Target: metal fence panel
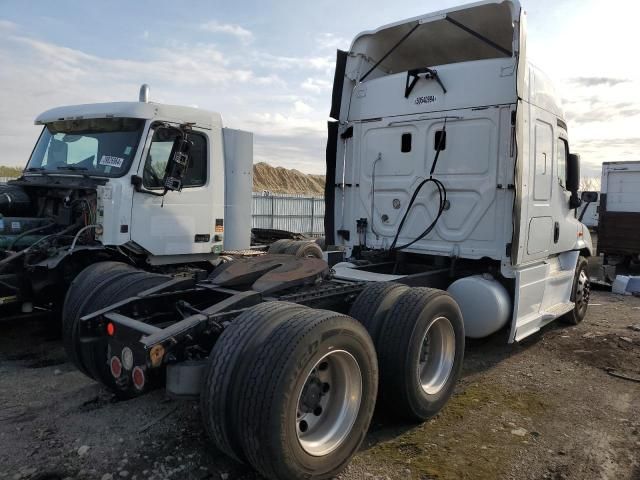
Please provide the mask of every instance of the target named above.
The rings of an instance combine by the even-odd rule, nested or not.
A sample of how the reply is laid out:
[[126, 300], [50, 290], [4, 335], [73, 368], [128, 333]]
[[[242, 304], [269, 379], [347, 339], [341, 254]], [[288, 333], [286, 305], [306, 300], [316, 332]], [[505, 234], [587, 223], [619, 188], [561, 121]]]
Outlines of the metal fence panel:
[[290, 231], [298, 233], [303, 233], [314, 236], [320, 236], [324, 234], [324, 198], [285, 194], [273, 195], [253, 193], [252, 226], [256, 228], [271, 228]]

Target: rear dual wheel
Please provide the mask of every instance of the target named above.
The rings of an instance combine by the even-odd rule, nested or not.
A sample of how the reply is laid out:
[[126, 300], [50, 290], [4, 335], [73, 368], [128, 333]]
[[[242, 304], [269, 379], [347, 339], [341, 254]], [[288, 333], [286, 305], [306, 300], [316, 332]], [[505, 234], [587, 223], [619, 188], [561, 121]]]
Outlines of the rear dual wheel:
[[241, 315], [225, 330], [212, 350], [201, 396], [201, 405], [205, 427], [217, 447], [239, 460], [248, 462], [267, 478], [309, 478], [318, 479], [331, 478], [342, 470], [359, 447], [368, 429], [375, 403], [377, 384], [377, 363], [373, 344], [364, 327], [350, 317], [334, 312], [317, 310], [281, 302], [268, 302], [250, 309]]
[[462, 369], [465, 339], [462, 315], [456, 301], [442, 290], [426, 288], [410, 288], [404, 285], [389, 283], [378, 283], [367, 286], [352, 305], [351, 315], [365, 325], [375, 342], [380, 371], [379, 398], [380, 404], [390, 413], [411, 421], [424, 421], [438, 413], [451, 396]]
[[67, 292], [63, 309], [63, 337], [65, 349], [69, 358], [81, 372], [102, 384], [120, 396], [128, 396], [128, 394], [117, 388], [108, 363], [110, 357], [107, 342], [103, 339], [89, 343], [82, 343], [79, 338], [80, 318], [91, 313], [136, 295], [167, 281], [169, 277], [139, 270], [120, 262], [101, 262], [89, 266], [78, 275]]

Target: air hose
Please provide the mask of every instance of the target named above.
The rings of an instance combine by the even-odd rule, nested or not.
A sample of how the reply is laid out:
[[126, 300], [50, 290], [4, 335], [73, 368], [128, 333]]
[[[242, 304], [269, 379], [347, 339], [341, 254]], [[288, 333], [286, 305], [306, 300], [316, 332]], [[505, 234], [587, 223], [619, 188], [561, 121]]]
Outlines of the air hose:
[[[400, 223], [392, 243], [390, 247], [390, 251], [401, 250], [407, 248], [412, 245], [421, 240], [431, 232], [435, 227], [447, 204], [447, 195], [445, 186], [441, 181], [433, 177], [439, 156], [442, 150], [444, 140], [446, 137], [446, 128], [447, 118], [445, 117], [443, 127], [436, 150], [429, 177], [421, 182], [414, 191], [410, 201]], [[396, 247], [399, 236], [410, 211], [421, 189], [428, 183], [433, 183], [438, 190], [439, 198], [439, 203], [438, 212], [436, 216], [429, 226], [417, 237], [408, 243]]]

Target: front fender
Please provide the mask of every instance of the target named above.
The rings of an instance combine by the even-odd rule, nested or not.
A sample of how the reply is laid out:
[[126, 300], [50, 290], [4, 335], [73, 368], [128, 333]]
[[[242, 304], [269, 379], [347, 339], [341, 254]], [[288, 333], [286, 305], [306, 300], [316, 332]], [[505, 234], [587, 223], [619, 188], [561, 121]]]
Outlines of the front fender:
[[593, 256], [594, 252], [592, 240], [590, 232], [588, 228], [582, 224], [579, 224], [578, 229], [576, 242], [572, 250], [578, 250], [585, 256]]

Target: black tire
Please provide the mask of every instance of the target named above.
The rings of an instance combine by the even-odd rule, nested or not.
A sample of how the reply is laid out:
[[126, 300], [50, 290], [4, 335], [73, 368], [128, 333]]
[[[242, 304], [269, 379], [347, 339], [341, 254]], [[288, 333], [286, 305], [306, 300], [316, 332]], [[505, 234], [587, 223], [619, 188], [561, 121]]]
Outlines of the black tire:
[[66, 294], [62, 311], [62, 333], [64, 346], [67, 356], [72, 362], [76, 368], [87, 375], [89, 374], [85, 366], [80, 359], [77, 335], [78, 327], [77, 322], [81, 316], [80, 311], [90, 302], [90, 298], [100, 284], [115, 274], [135, 270], [131, 266], [120, 262], [106, 261], [93, 264], [87, 267], [78, 274], [71, 283]]
[[[582, 322], [585, 317], [587, 312], [590, 293], [590, 283], [588, 271], [588, 262], [585, 257], [579, 256], [577, 264], [573, 284], [571, 296], [571, 300], [575, 306], [573, 310], [560, 318], [562, 322], [572, 325], [576, 325]], [[580, 277], [584, 275], [582, 279]]]
[[[94, 294], [92, 303], [80, 316], [96, 311], [123, 300], [168, 281], [170, 277], [137, 270], [127, 272], [117, 280], [107, 285], [99, 292]], [[106, 339], [89, 344], [81, 344], [81, 358], [87, 369], [90, 377], [98, 381], [118, 395], [125, 398], [134, 395], [133, 390], [129, 392], [118, 389], [110, 370], [108, 347]]]
[[104, 265], [96, 264], [87, 268], [73, 281], [77, 283], [69, 289], [65, 303], [63, 318], [64, 345], [68, 356], [80, 371], [89, 377], [98, 381], [119, 395], [125, 397], [130, 396], [117, 389], [108, 367], [107, 348], [106, 342], [97, 342], [89, 344], [80, 343], [78, 334], [80, 318], [90, 313], [122, 300], [167, 281], [169, 277], [145, 272], [118, 262], [104, 262]]
[[286, 239], [281, 239], [276, 241], [269, 246], [268, 253], [275, 254], [281, 254], [285, 253], [285, 251], [291, 244], [294, 240]]
[[322, 249], [314, 242], [301, 242], [295, 251], [296, 257], [301, 258], [305, 258], [310, 257], [315, 258], [322, 259], [323, 257]]
[[304, 242], [296, 240], [291, 240], [289, 244], [285, 247], [281, 253], [287, 254], [290, 255], [297, 255], [298, 251], [304, 243]]
[[[410, 288], [401, 295], [390, 310], [382, 326], [377, 347], [380, 370], [380, 398], [389, 413], [410, 421], [423, 421], [435, 415], [441, 410], [452, 394], [462, 368], [465, 340], [462, 315], [456, 301], [444, 291], [430, 288]], [[445, 357], [451, 361], [448, 367], [434, 373], [435, 377], [438, 381], [435, 386], [428, 384], [424, 389], [421, 380], [421, 356], [433, 353], [437, 360], [439, 345], [445, 345], [444, 337], [449, 340], [442, 349], [450, 353]], [[427, 358], [423, 358], [427, 375], [431, 366], [435, 366], [436, 362]], [[434, 342], [431, 348], [422, 349], [426, 338]]]
[[376, 282], [368, 285], [363, 290], [358, 296], [350, 309], [349, 315], [363, 324], [374, 341], [374, 345], [378, 348], [378, 339], [381, 326], [390, 310], [402, 293], [404, 293], [409, 287], [402, 284], [390, 282]]
[[234, 419], [237, 415], [235, 409], [238, 403], [238, 392], [240, 385], [235, 379], [248, 375], [245, 371], [254, 355], [256, 350], [277, 325], [301, 310], [308, 308], [301, 305], [283, 302], [266, 302], [249, 309], [234, 320], [224, 331], [212, 349], [205, 374], [200, 400], [202, 417], [205, 429], [217, 448], [229, 456], [239, 461], [245, 461], [244, 455], [240, 446]]
[[[357, 451], [365, 436], [374, 410], [377, 388], [377, 362], [373, 343], [363, 326], [350, 317], [334, 312], [319, 310], [302, 310], [277, 326], [260, 345], [253, 356], [244, 376], [235, 380], [240, 386], [238, 398], [238, 413], [235, 423], [242, 448], [249, 463], [264, 476], [271, 479], [331, 479], [342, 470]], [[320, 454], [309, 454], [308, 443], [299, 439], [303, 421], [299, 417], [301, 398], [308, 399], [309, 392], [307, 380], [321, 370], [323, 363], [336, 366], [336, 373], [340, 368], [340, 360], [333, 363], [336, 358], [349, 359], [345, 363], [353, 367], [354, 376], [345, 377], [355, 381], [336, 382], [331, 388], [323, 391], [328, 399], [343, 401], [354, 398], [350, 389], [357, 385], [359, 402], [348, 403], [347, 415], [351, 422], [341, 424], [339, 440], [332, 440], [331, 448]], [[330, 412], [343, 411], [335, 408], [336, 403], [327, 403], [328, 419], [335, 419]], [[323, 413], [312, 412], [321, 419]], [[330, 422], [325, 427], [332, 431]], [[333, 368], [325, 367], [328, 373]], [[327, 384], [321, 383], [323, 389]]]

